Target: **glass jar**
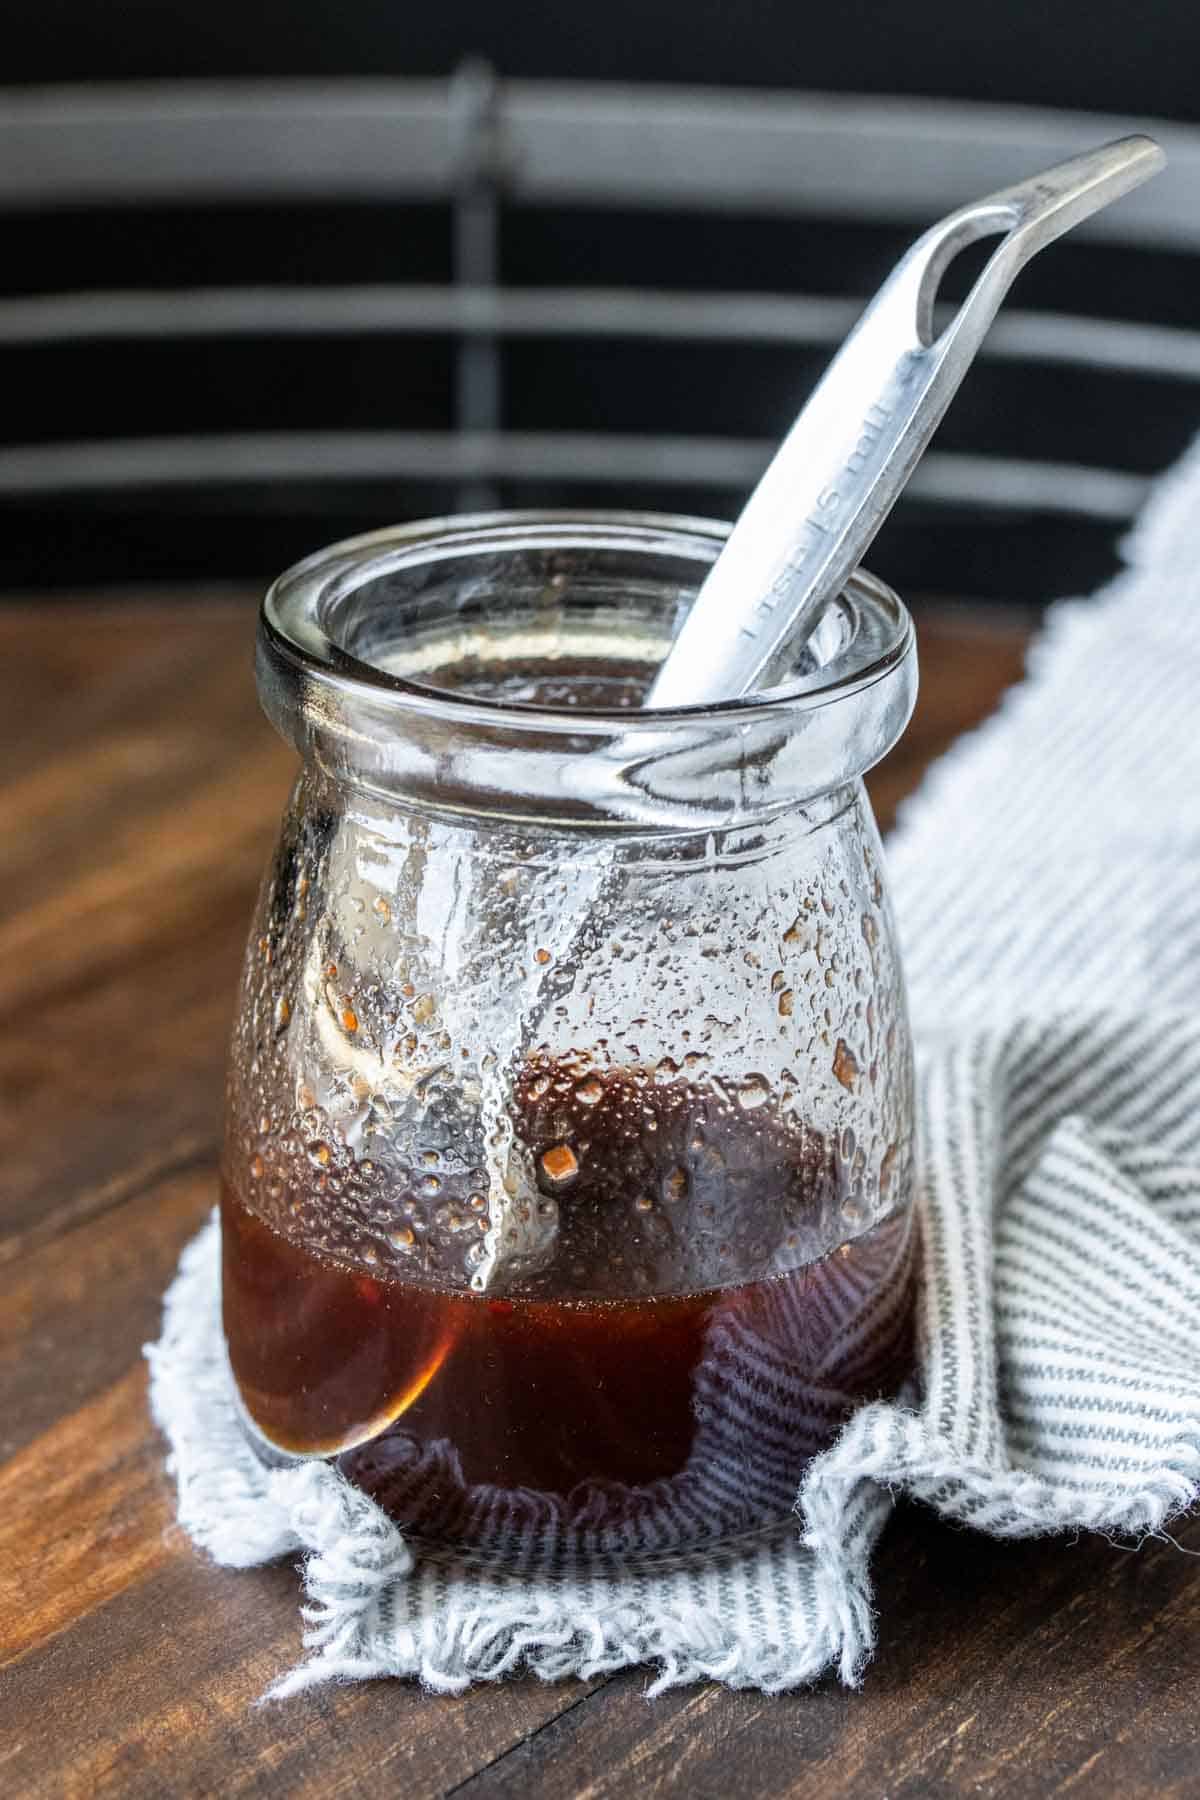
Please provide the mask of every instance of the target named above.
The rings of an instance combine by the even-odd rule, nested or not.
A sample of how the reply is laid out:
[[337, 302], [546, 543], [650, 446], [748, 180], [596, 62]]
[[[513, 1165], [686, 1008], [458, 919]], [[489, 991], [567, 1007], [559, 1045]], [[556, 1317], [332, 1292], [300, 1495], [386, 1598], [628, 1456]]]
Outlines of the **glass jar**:
[[911, 1367], [912, 1261], [912, 1049], [878, 835], [861, 779], [908, 722], [916, 683], [912, 622], [888, 588], [859, 572], [800, 652], [784, 650], [755, 698], [669, 712], [637, 708], [727, 528], [700, 520], [614, 513], [516, 513], [435, 521], [356, 538], [308, 560], [275, 582], [261, 610], [257, 671], [264, 708], [303, 760], [250, 935], [229, 1067], [222, 1195], [225, 1335], [247, 1430], [266, 1457], [331, 1457], [417, 1539], [502, 1554], [665, 1551], [752, 1531], [789, 1514], [807, 1463], [862, 1400], [893, 1392]]

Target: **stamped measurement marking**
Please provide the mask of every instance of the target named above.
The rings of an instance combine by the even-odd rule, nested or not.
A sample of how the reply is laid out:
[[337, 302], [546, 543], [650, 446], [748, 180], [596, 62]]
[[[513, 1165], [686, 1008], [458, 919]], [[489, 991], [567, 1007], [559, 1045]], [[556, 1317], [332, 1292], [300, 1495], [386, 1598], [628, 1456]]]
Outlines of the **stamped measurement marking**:
[[[814, 535], [828, 536], [836, 529], [838, 512], [844, 505], [845, 495], [837, 485], [829, 485], [817, 496], [816, 510], [807, 515], [796, 544], [740, 629], [740, 635], [750, 640], [758, 639], [764, 621], [769, 619], [807, 565]], [[864, 472], [882, 441], [895, 409], [876, 401], [864, 414], [859, 435], [844, 464], [847, 477], [856, 477]]]

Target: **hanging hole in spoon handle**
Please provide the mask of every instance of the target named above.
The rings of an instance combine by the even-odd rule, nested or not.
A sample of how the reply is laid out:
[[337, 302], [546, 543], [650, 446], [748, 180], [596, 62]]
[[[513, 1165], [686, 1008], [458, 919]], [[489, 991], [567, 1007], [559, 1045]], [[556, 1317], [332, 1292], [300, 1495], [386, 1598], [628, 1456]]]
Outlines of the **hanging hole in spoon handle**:
[[[1160, 146], [1147, 136], [1131, 136], [1086, 152], [1014, 186], [958, 209], [925, 232], [902, 258], [832, 362], [756, 488], [696, 599], [644, 703], [654, 708], [709, 703], [753, 691], [786, 644], [797, 651], [863, 555], [899, 495], [970, 365], [1013, 279], [1037, 251], [1156, 172], [1166, 160]], [[958, 312], [936, 336], [933, 307], [944, 275], [959, 252], [983, 237], [1002, 237]]]
[[1156, 140], [1140, 134], [1118, 139], [1065, 161], [1040, 174], [960, 208], [931, 228], [914, 244], [904, 261], [926, 259], [916, 303], [916, 327], [920, 346], [932, 349], [939, 340], [933, 318], [938, 289], [949, 267], [962, 250], [989, 236], [1003, 237], [958, 312], [939, 335], [967, 326], [973, 336], [973, 355], [1013, 280], [1033, 255], [1087, 217], [1131, 191], [1164, 166], [1165, 154]]

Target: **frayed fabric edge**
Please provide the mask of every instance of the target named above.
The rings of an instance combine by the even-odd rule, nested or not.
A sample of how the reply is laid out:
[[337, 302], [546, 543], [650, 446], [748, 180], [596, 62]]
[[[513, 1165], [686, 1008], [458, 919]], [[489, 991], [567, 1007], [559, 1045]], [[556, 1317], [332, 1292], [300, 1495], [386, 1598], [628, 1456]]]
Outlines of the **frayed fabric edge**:
[[[274, 1682], [263, 1696], [263, 1702], [289, 1698], [305, 1689], [328, 1681], [349, 1682], [390, 1676], [418, 1680], [428, 1691], [457, 1694], [476, 1682], [492, 1682], [526, 1672], [548, 1683], [572, 1678], [588, 1680], [638, 1666], [655, 1671], [645, 1690], [650, 1700], [673, 1687], [715, 1681], [732, 1689], [751, 1688], [769, 1695], [808, 1686], [846, 1661], [844, 1647], [831, 1637], [816, 1643], [805, 1657], [787, 1662], [756, 1652], [701, 1616], [695, 1622], [672, 1613], [656, 1613], [632, 1628], [619, 1609], [572, 1616], [514, 1605], [490, 1615], [485, 1648], [448, 1640], [423, 1651], [361, 1652], [341, 1641], [322, 1650]], [[870, 1651], [852, 1659], [856, 1686]]]

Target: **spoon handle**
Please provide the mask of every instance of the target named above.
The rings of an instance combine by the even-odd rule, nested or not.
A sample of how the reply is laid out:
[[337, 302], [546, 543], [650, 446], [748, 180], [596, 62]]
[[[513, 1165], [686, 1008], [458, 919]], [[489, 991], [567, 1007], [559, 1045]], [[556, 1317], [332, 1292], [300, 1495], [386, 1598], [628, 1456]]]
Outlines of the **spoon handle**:
[[[654, 707], [700, 704], [751, 692], [784, 640], [804, 643], [823, 608], [850, 575], [897, 499], [970, 365], [1013, 279], [1034, 254], [1078, 222], [1137, 186], [1162, 166], [1165, 154], [1152, 138], [1135, 134], [1072, 158], [1032, 178], [958, 209], [925, 232], [899, 262], [833, 360], [756, 488], [691, 608], [644, 704]], [[961, 248], [993, 234], [1001, 240], [954, 317], [935, 335], [934, 304], [942, 276]]]

